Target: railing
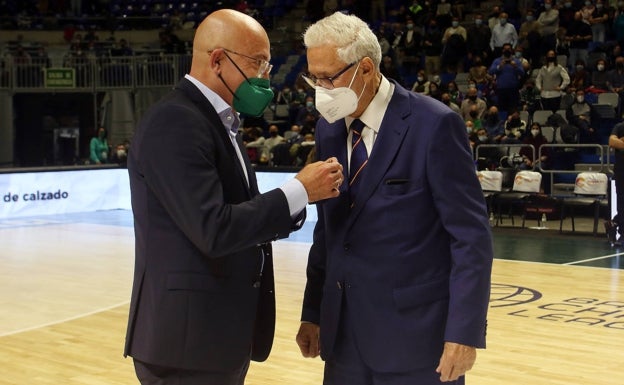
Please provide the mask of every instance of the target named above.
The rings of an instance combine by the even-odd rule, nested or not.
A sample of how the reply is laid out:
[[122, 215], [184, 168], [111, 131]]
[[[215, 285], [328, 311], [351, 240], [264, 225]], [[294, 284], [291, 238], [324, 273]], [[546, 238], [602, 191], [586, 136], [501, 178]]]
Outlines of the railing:
[[[555, 175], [576, 174], [584, 170], [577, 169], [576, 166], [580, 164], [587, 164], [582, 162], [576, 162], [578, 156], [581, 152], [591, 150], [598, 158], [599, 162], [595, 163], [593, 171], [602, 172], [609, 175], [613, 175], [613, 166], [611, 160], [611, 151], [608, 146], [599, 144], [545, 144], [540, 147], [536, 154], [535, 147], [528, 144], [484, 144], [476, 147], [474, 156], [476, 162], [483, 154], [483, 150], [490, 148], [499, 149], [501, 156], [497, 164], [498, 168], [511, 170], [518, 169], [524, 163], [521, 157], [513, 156], [518, 153], [515, 149], [524, 148], [530, 148], [534, 166], [529, 168], [546, 174], [550, 174], [550, 191], [553, 192], [555, 187], [559, 187], [560, 189], [573, 188], [575, 182], [567, 183], [557, 183], [555, 180]], [[536, 161], [548, 152], [551, 159], [546, 163], [554, 166], [545, 168], [542, 163]], [[563, 157], [567, 157], [571, 168], [561, 168], [557, 166], [564, 162], [557, 162]]]
[[128, 90], [132, 91], [143, 88], [173, 87], [190, 69], [191, 55], [160, 55], [156, 56], [98, 57], [68, 57], [64, 59], [62, 67], [50, 68], [48, 58], [34, 58], [22, 61], [15, 61], [9, 58], [0, 60], [0, 90], [7, 90], [12, 93], [37, 92], [96, 92], [114, 89]]

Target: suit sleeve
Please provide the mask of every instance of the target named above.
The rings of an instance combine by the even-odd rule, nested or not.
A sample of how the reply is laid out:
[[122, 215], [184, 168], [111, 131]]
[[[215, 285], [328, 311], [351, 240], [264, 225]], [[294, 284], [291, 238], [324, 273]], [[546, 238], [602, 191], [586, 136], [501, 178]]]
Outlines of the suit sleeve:
[[452, 266], [450, 277], [450, 295], [449, 312], [444, 340], [477, 347], [485, 347], [486, 318], [489, 300], [491, 269], [493, 254], [491, 233], [484, 198], [477, 178], [464, 124], [456, 114], [449, 112], [441, 117], [427, 154], [427, 172], [432, 191], [434, 202], [444, 227], [450, 235]]
[[[191, 242], [208, 257], [220, 257], [263, 242], [287, 236], [292, 225], [286, 197], [279, 188], [238, 203], [225, 203], [233, 200], [225, 194], [241, 194], [240, 190], [245, 188], [242, 182], [237, 191], [232, 191], [232, 178], [241, 178], [233, 164], [227, 164], [230, 159], [219, 155], [225, 153], [227, 144], [216, 133], [220, 127], [211, 125], [197, 110], [183, 105], [176, 105], [155, 112], [145, 124], [150, 125], [150, 133], [145, 135], [136, 151], [142, 152], [138, 168], [148, 187], [175, 223]], [[223, 185], [226, 179], [230, 181], [229, 190]]]

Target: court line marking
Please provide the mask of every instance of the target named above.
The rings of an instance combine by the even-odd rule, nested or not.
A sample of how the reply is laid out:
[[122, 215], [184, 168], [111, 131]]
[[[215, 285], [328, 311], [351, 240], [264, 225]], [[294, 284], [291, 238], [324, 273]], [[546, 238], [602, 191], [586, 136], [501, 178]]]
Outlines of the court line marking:
[[575, 261], [564, 263], [562, 264], [565, 265], [574, 265], [582, 263], [611, 258], [617, 256], [619, 256], [624, 255], [624, 252], [620, 252], [618, 253], [612, 254], [588, 259]]
[[0, 338], [17, 334], [30, 331], [47, 327], [72, 321], [81, 318], [93, 315], [99, 313], [111, 310], [115, 308], [129, 304], [129, 301], [125, 301], [120, 303], [103, 308], [97, 309], [93, 311], [81, 314], [60, 320], [46, 323], [29, 327], [8, 332], [4, 333], [0, 333]]

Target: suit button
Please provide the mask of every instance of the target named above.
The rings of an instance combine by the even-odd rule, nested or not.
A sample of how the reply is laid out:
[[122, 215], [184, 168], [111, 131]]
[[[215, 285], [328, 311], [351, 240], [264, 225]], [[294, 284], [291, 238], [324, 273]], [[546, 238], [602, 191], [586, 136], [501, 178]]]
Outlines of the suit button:
[[343, 247], [345, 251], [349, 251], [351, 247], [350, 243], [345, 243], [343, 246]]
[[337, 281], [336, 284], [337, 284], [337, 288], [340, 290], [342, 290], [342, 283], [339, 281]]

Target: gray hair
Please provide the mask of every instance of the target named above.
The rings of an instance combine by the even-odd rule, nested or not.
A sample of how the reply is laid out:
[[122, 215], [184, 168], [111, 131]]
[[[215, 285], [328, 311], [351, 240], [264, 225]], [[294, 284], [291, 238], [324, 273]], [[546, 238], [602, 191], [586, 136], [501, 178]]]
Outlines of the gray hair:
[[306, 48], [310, 48], [327, 45], [335, 45], [337, 48], [337, 54], [340, 59], [346, 63], [351, 63], [356, 62], [364, 57], [370, 57], [378, 70], [380, 68], [381, 58], [381, 48], [376, 36], [365, 22], [356, 16], [352, 15], [347, 15], [341, 12], [335, 12], [335, 13], [318, 21], [307, 28], [303, 35], [304, 43]]

